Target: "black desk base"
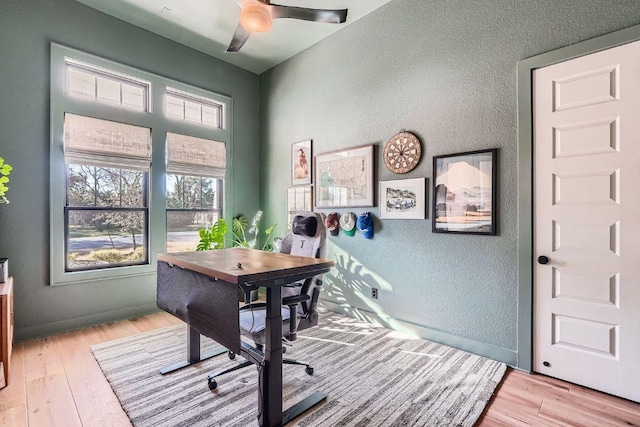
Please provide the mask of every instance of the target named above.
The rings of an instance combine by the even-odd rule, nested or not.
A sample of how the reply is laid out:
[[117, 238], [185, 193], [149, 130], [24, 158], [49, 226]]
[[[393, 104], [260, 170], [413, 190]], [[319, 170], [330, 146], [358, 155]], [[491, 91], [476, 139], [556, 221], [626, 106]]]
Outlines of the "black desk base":
[[296, 418], [313, 407], [327, 399], [327, 394], [318, 391], [289, 408], [283, 412], [282, 417], [282, 425], [284, 425], [290, 421]]
[[[187, 343], [187, 360], [179, 362], [164, 368], [160, 369], [160, 374], [165, 375], [227, 352], [228, 350], [223, 347], [219, 347], [201, 356], [200, 333], [188, 326]], [[282, 425], [286, 424], [312, 408], [327, 399], [327, 395], [323, 392], [317, 391], [286, 410], [282, 412]], [[242, 349], [241, 354], [245, 359], [254, 359], [254, 363], [250, 361], [244, 362], [230, 370], [240, 369], [251, 364], [257, 363], [257, 359], [264, 357], [260, 351], [253, 348], [242, 342]], [[218, 373], [214, 373], [208, 377], [209, 382], [216, 377]], [[221, 371], [229, 372], [229, 368]]]
[[[264, 358], [264, 353], [244, 342], [242, 343], [241, 356], [246, 360], [232, 367], [221, 369], [213, 373], [208, 376], [209, 388], [213, 391], [217, 386], [216, 378], [221, 375], [241, 369], [254, 364], [257, 365], [262, 376], [262, 368], [260, 367]], [[320, 403], [326, 400], [327, 396], [324, 392], [316, 391], [316, 392], [282, 412], [282, 426]], [[259, 406], [261, 411], [262, 406]]]
[[164, 368], [160, 369], [160, 373], [164, 375], [178, 370], [211, 358], [225, 353], [229, 350], [223, 347], [218, 347], [204, 355], [201, 355], [200, 344], [200, 334], [193, 328], [189, 327], [187, 338], [187, 360], [179, 362]]

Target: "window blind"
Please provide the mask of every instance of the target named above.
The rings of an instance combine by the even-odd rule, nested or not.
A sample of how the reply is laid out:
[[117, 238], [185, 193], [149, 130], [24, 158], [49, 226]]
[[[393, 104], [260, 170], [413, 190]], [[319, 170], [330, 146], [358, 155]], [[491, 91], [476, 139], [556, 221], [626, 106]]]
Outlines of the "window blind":
[[66, 113], [64, 123], [64, 147], [65, 163], [70, 164], [81, 164], [128, 169], [140, 169], [145, 170], [150, 167], [151, 151], [151, 132], [148, 128], [82, 116]]
[[167, 173], [192, 176], [198, 176], [224, 179], [226, 170], [226, 144], [218, 141], [188, 136], [169, 132], [167, 134]]

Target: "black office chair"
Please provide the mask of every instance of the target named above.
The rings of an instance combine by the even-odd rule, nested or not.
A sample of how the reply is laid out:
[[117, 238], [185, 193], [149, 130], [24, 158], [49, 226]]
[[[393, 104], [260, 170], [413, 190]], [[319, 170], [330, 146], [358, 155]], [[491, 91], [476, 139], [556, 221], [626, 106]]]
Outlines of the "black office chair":
[[[318, 315], [316, 308], [320, 291], [322, 275], [318, 275], [301, 282], [295, 282], [284, 286], [282, 290], [282, 307], [281, 312], [283, 320], [282, 331], [283, 339], [287, 341], [295, 341], [299, 330], [307, 329], [317, 325], [318, 321]], [[294, 255], [321, 258], [326, 257], [326, 232], [321, 215], [316, 213], [309, 212], [295, 217], [292, 224], [292, 231], [282, 241], [280, 252]], [[250, 303], [240, 309], [240, 324], [241, 334], [253, 341], [255, 345], [255, 349], [262, 353], [265, 342], [266, 303]], [[209, 389], [214, 390], [217, 386], [216, 378], [230, 372], [252, 365], [252, 361], [245, 361], [233, 367], [216, 372], [208, 376]], [[282, 363], [305, 366], [305, 372], [309, 375], [313, 375], [313, 369], [307, 362], [284, 358]], [[235, 359], [235, 353], [229, 352], [229, 359]]]

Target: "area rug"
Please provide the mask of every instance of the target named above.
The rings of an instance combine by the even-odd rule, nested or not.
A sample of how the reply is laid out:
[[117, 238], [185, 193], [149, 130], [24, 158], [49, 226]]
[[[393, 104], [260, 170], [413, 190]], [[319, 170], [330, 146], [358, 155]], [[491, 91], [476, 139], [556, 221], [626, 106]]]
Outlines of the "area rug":
[[[312, 376], [307, 375], [303, 367], [284, 365], [283, 409], [287, 408], [318, 390], [328, 394], [327, 402], [288, 424], [299, 426], [472, 426], [476, 422], [507, 369], [504, 364], [429, 341], [409, 338], [393, 331], [348, 317], [325, 311], [321, 314], [319, 326], [302, 332], [293, 347], [287, 349], [286, 356], [311, 362], [315, 371]], [[218, 388], [213, 392], [208, 389], [206, 376], [210, 372], [239, 363], [222, 355], [164, 376], [159, 374], [159, 369], [186, 358], [186, 325], [177, 325], [122, 339], [92, 346], [93, 354], [134, 426], [257, 426], [257, 371], [252, 366], [218, 378]], [[217, 346], [215, 342], [202, 338], [203, 353]]]

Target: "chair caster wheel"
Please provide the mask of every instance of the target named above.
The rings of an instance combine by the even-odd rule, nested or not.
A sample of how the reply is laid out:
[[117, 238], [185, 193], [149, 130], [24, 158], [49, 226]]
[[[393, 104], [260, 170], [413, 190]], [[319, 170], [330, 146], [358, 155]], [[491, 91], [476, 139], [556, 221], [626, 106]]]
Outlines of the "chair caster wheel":
[[217, 387], [217, 382], [213, 379], [209, 379], [208, 382], [208, 386], [211, 391], [215, 390]]
[[310, 367], [306, 367], [305, 370], [305, 372], [309, 375], [313, 375], [314, 371], [314, 368]]
[[235, 358], [236, 356], [234, 352], [230, 351], [228, 351], [228, 356], [230, 360], [236, 359]]

